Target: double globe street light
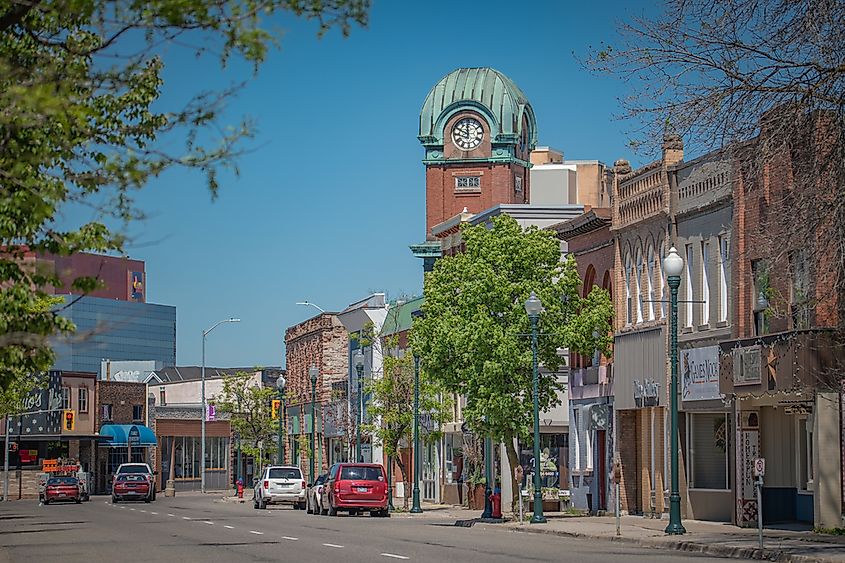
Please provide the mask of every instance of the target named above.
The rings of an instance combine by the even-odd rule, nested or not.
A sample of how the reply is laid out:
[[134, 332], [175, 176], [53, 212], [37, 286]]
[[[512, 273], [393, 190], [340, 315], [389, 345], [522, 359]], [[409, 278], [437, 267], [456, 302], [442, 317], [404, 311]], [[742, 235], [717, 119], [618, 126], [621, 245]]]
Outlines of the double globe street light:
[[315, 479], [315, 467], [316, 445], [315, 440], [316, 424], [316, 420], [315, 416], [316, 412], [315, 406], [316, 402], [316, 385], [319, 375], [319, 370], [316, 365], [312, 364], [309, 369], [309, 374], [311, 382], [311, 451], [309, 456], [310, 466], [310, 483], [314, 483]]
[[284, 375], [279, 375], [276, 385], [279, 395], [279, 401], [280, 401], [278, 413], [278, 452], [277, 461], [278, 465], [283, 465], [285, 461], [285, 444], [283, 434], [283, 427], [285, 419], [286, 410], [285, 401], [285, 392], [286, 380]]
[[543, 514], [542, 505], [541, 474], [540, 444], [539, 409], [539, 383], [537, 329], [540, 314], [543, 310], [542, 303], [533, 290], [525, 304], [525, 309], [531, 324], [532, 350], [533, 385], [534, 438], [533, 442], [534, 458], [534, 498], [533, 515], [530, 521], [532, 524], [543, 523], [547, 521]]

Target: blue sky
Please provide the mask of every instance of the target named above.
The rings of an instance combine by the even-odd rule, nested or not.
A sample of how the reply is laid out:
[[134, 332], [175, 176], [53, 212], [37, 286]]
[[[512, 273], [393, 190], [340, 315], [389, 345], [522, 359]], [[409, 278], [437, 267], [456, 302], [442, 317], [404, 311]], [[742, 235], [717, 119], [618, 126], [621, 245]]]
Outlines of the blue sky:
[[[228, 109], [231, 121], [243, 114], [255, 120], [257, 132], [240, 164], [241, 177], [224, 177], [219, 198], [212, 203], [201, 176], [173, 171], [152, 183], [137, 198], [149, 218], [131, 229], [135, 241], [128, 254], [146, 261], [148, 301], [178, 306], [177, 360], [180, 365], [200, 363], [201, 331], [220, 319], [235, 315], [243, 322], [219, 327], [208, 339], [207, 364], [218, 366], [282, 365], [284, 329], [316, 313], [294, 303], [307, 299], [335, 311], [375, 290], [408, 295], [421, 292], [421, 263], [409, 253], [408, 245], [424, 239], [424, 184], [423, 151], [417, 140], [419, 110], [430, 87], [449, 71], [461, 66], [492, 66], [510, 76], [528, 96], [536, 112], [540, 144], [561, 148], [569, 159], [599, 159], [609, 164], [621, 156], [636, 161], [625, 146], [630, 125], [616, 120], [624, 85], [584, 71], [571, 52], [585, 54], [588, 46], [615, 40], [614, 23], [619, 18], [654, 10], [653, 3], [593, 2], [453, 2], [432, 0], [424, 3], [375, 1], [368, 29], [357, 29], [345, 40], [335, 31], [317, 40], [314, 25], [285, 16], [273, 22], [284, 30], [281, 44]], [[236, 62], [225, 69], [172, 48], [165, 53], [166, 100], [249, 76], [248, 69]]]

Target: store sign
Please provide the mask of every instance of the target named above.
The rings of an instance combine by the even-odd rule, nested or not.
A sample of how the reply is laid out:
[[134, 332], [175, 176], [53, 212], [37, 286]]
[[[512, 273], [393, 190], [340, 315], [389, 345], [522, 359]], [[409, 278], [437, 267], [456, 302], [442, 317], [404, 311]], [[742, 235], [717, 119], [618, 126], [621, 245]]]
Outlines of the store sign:
[[758, 385], [762, 382], [761, 359], [761, 346], [752, 346], [734, 350], [733, 355], [733, 372], [735, 386], [750, 385]]
[[55, 435], [61, 432], [60, 426], [62, 416], [61, 371], [50, 371], [47, 375], [46, 387], [32, 391], [21, 402], [19, 412], [28, 413], [16, 418], [12, 418], [13, 422], [10, 429], [11, 433], [23, 436], [32, 435]]
[[144, 302], [144, 272], [131, 272], [130, 286], [131, 298], [133, 301]]
[[130, 446], [136, 446], [140, 445], [140, 435], [138, 427], [133, 425], [130, 429], [128, 433], [127, 439]]
[[719, 391], [719, 346], [714, 346], [699, 348], [694, 348], [681, 350], [681, 365], [682, 401], [696, 401], [720, 399], [722, 396]]
[[206, 421], [215, 421], [216, 419], [216, 406], [213, 404], [207, 404], [206, 407]]

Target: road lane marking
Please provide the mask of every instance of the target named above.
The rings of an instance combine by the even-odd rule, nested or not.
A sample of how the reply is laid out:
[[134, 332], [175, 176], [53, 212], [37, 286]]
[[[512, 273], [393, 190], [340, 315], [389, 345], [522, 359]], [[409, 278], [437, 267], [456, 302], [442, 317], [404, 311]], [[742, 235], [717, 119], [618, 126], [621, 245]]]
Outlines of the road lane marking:
[[129, 508], [130, 511], [136, 511], [136, 509], [134, 508]]
[[323, 543], [322, 545], [327, 547], [336, 548], [342, 548], [345, 546], [335, 544], [327, 543]]
[[140, 512], [145, 513], [148, 511], [141, 509], [140, 508]]
[[191, 520], [191, 518], [189, 517], [183, 516], [182, 519], [185, 520]]
[[298, 541], [299, 538], [286, 536], [282, 536], [282, 540], [283, 539], [291, 541]]
[[150, 512], [150, 514], [154, 515], [158, 515], [158, 513], [156, 512]]
[[215, 523], [211, 521], [203, 521], [203, 523], [205, 523], [209, 525], [213, 525]]
[[250, 530], [250, 533], [258, 535], [263, 535], [263, 532], [258, 531]]
[[224, 525], [225, 528], [230, 529], [234, 529], [234, 526], [228, 525]]
[[409, 557], [395, 554], [385, 553], [381, 553], [381, 555], [390, 558], [405, 560], [409, 559]]
[[167, 516], [171, 517], [175, 517], [175, 515], [170, 513], [168, 513]]

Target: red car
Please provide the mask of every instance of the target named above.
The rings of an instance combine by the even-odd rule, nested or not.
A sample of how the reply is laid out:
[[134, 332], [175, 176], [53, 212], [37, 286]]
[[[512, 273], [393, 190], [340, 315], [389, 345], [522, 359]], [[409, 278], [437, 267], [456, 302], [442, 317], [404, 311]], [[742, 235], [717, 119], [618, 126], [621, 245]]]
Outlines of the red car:
[[53, 477], [48, 480], [45, 487], [44, 500], [45, 505], [55, 501], [73, 501], [78, 504], [81, 503], [81, 489], [77, 477]]
[[352, 514], [369, 510], [371, 516], [389, 517], [388, 509], [387, 486], [384, 469], [381, 465], [373, 464], [347, 463], [339, 463], [332, 466], [322, 491], [323, 499], [322, 505], [330, 516], [335, 516], [339, 510], [345, 510]]
[[121, 501], [130, 500], [142, 500], [147, 503], [151, 501], [150, 490], [151, 482], [142, 474], [125, 473], [115, 475], [112, 490], [112, 503], [115, 504]]

